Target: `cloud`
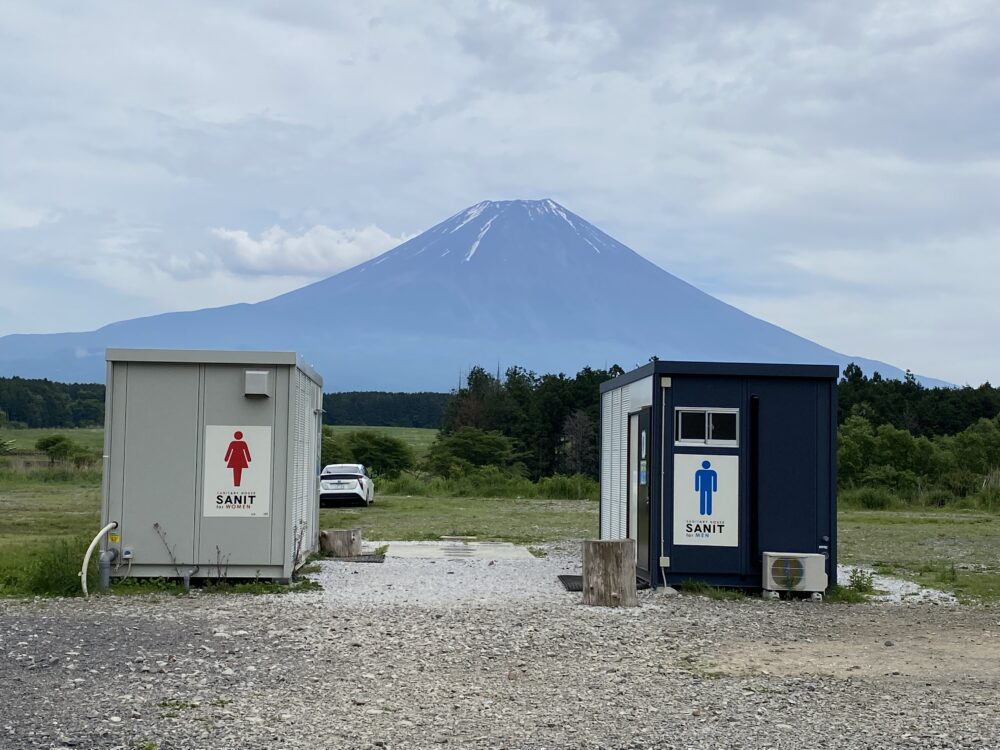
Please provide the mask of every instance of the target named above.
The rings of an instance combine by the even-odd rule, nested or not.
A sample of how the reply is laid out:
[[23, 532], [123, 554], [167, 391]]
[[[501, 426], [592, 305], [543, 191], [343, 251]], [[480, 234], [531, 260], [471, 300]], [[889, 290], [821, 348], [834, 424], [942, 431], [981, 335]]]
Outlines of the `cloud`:
[[[0, 123], [0, 260], [18, 259], [17, 307], [38, 331], [168, 310], [261, 299], [367, 259], [463, 208], [486, 198], [553, 197], [667, 269], [710, 292], [824, 343], [956, 380], [1000, 380], [1000, 355], [979, 344], [995, 336], [995, 238], [1000, 236], [1000, 86], [1000, 8], [990, 0], [785, 3], [522, 0], [399, 2], [373, 14], [366, 4], [207, 4], [186, 0], [158, 7], [111, 1], [67, 8], [14, 0], [0, 16]], [[926, 294], [934, 294], [933, 312], [911, 331]], [[0, 334], [12, 332], [10, 316], [0, 318]], [[53, 286], [53, 267], [67, 277]]]
[[268, 274], [322, 277], [347, 269], [378, 255], [405, 241], [407, 236], [395, 237], [373, 225], [360, 229], [340, 230], [318, 225], [297, 236], [277, 226], [267, 229], [256, 240], [246, 230], [213, 229], [212, 234], [222, 242], [222, 247], [214, 252], [225, 268], [239, 274]]
[[26, 207], [0, 199], [0, 230], [12, 230], [33, 228], [45, 222], [55, 220], [56, 216], [51, 211]]

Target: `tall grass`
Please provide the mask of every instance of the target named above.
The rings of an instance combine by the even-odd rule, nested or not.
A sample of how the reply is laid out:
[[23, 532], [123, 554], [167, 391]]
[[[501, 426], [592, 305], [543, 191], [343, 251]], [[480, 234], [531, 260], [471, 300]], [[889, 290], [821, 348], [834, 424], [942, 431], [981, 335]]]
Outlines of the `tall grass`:
[[448, 478], [405, 475], [393, 480], [379, 479], [376, 485], [376, 491], [381, 494], [456, 497], [533, 498], [548, 499], [595, 500], [599, 497], [597, 481], [582, 475], [556, 475], [533, 482], [515, 473], [506, 472], [491, 465], [469, 471], [464, 475]]
[[102, 478], [102, 471], [98, 469], [81, 469], [57, 467], [40, 469], [32, 469], [20, 471], [7, 466], [0, 465], [0, 483], [16, 483], [20, 484], [35, 483], [51, 484], [58, 483], [74, 483], [100, 485]]
[[[17, 560], [0, 559], [0, 596], [76, 596], [82, 593], [79, 574], [83, 557], [91, 540], [84, 537], [57, 539], [44, 546], [39, 547]], [[98, 554], [93, 554], [88, 569], [88, 588], [95, 590], [97, 585]]]
[[954, 510], [980, 510], [992, 513], [1000, 513], [1000, 488], [985, 486], [972, 494], [957, 495], [947, 489], [936, 487], [923, 489], [908, 493], [899, 493], [877, 485], [841, 488], [838, 493], [838, 506], [845, 509], [860, 510], [917, 510], [925, 508], [936, 508]]

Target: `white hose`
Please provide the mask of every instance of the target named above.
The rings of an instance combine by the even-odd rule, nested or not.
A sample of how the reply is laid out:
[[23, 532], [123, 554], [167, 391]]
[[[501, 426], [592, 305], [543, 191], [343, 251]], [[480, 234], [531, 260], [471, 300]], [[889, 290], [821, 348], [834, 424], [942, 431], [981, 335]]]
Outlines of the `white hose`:
[[103, 528], [95, 537], [88, 548], [84, 558], [80, 574], [83, 593], [85, 597], [89, 596], [87, 585], [87, 570], [92, 552], [98, 544], [103, 536], [111, 530], [118, 527], [118, 521], [112, 521]]

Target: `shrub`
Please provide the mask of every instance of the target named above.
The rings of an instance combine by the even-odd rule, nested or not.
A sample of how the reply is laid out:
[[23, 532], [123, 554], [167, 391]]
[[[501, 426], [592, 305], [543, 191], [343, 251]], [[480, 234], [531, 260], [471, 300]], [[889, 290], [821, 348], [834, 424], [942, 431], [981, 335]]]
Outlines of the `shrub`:
[[451, 434], [440, 433], [430, 448], [427, 459], [427, 467], [433, 473], [439, 476], [454, 476], [457, 467], [470, 466], [478, 467], [490, 465], [497, 466], [509, 465], [513, 461], [514, 455], [512, 441], [499, 432], [482, 430], [477, 428], [464, 427]]
[[376, 492], [381, 493], [395, 495], [421, 495], [428, 494], [427, 490], [428, 484], [426, 479], [420, 479], [412, 475], [407, 475], [393, 479], [379, 478], [375, 480], [375, 484]]
[[824, 598], [825, 601], [831, 603], [863, 603], [867, 601], [867, 596], [851, 588], [838, 585], [829, 588]]
[[[73, 539], [60, 539], [32, 553], [21, 570], [8, 572], [0, 582], [0, 590], [7, 589], [10, 593], [22, 595], [57, 596], [76, 596], [82, 593], [79, 573], [83, 557], [91, 540], [82, 537]], [[99, 554], [95, 549], [88, 570], [88, 588], [93, 591], [97, 586], [97, 570]]]
[[982, 478], [973, 472], [964, 469], [956, 468], [944, 473], [939, 477], [938, 482], [939, 486], [943, 487], [956, 496], [961, 497], [968, 495], [973, 494], [982, 482]]
[[862, 487], [845, 490], [840, 493], [840, 503], [845, 507], [858, 507], [870, 510], [884, 510], [889, 509], [897, 505], [897, 500], [892, 493], [882, 487]]
[[875, 592], [873, 573], [860, 568], [855, 568], [850, 571], [848, 587], [852, 590], [864, 594], [869, 594]]
[[861, 484], [874, 488], [884, 488], [904, 497], [911, 498], [915, 496], [919, 485], [919, 478], [913, 472], [906, 470], [900, 470], [891, 465], [882, 464], [871, 467], [863, 473]]
[[506, 471], [492, 465], [475, 468], [464, 474], [450, 478], [450, 490], [449, 494], [456, 496], [501, 497], [513, 498], [522, 497], [534, 497], [536, 492], [536, 486], [528, 479], [512, 471]]
[[943, 507], [955, 504], [957, 498], [951, 491], [945, 488], [932, 488], [919, 495], [918, 499], [920, 504], [933, 507]]
[[324, 427], [323, 431], [321, 447], [321, 462], [323, 466], [332, 464], [349, 463], [355, 463], [356, 461], [345, 441], [335, 436], [330, 428]]
[[975, 497], [977, 504], [984, 510], [991, 512], [1000, 512], [1000, 489], [992, 487], [988, 487], [981, 490]]
[[549, 499], [589, 499], [596, 500], [599, 496], [599, 487], [596, 481], [584, 475], [576, 474], [567, 476], [558, 474], [551, 477], [542, 477], [537, 484], [538, 496]]
[[91, 467], [100, 460], [101, 456], [100, 452], [85, 447], [80, 445], [74, 444], [69, 454], [69, 458], [77, 469], [83, 469]]
[[70, 439], [63, 435], [56, 434], [44, 437], [37, 440], [35, 446], [37, 450], [44, 453], [49, 457], [50, 463], [66, 460], [71, 454], [75, 445]]
[[349, 432], [345, 437], [346, 444], [355, 461], [369, 467], [374, 474], [390, 478], [398, 477], [402, 471], [411, 469], [415, 464], [415, 458], [412, 450], [404, 441], [386, 434], [370, 430]]
[[341, 436], [335, 436], [330, 428], [324, 427], [321, 450], [321, 461], [323, 465], [343, 463], [361, 463], [370, 469], [374, 475], [390, 478], [398, 477], [402, 471], [410, 470], [415, 464], [415, 458], [412, 450], [404, 441], [386, 434], [371, 430], [354, 431]]

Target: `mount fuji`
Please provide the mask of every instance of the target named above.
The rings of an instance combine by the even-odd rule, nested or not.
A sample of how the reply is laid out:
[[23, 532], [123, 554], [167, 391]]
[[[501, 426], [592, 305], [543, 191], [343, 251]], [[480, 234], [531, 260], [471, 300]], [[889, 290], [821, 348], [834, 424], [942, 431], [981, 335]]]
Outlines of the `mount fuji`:
[[628, 369], [655, 356], [665, 360], [858, 364], [867, 372], [877, 370], [887, 377], [903, 377], [901, 370], [884, 363], [843, 355], [736, 309], [666, 272], [553, 200], [480, 202], [374, 259], [318, 282], [266, 301], [126, 320], [86, 333], [11, 335], [0, 338], [0, 374], [71, 381], [103, 381], [105, 347], [277, 350], [296, 350], [325, 376], [328, 390], [449, 390], [471, 366], [520, 365], [538, 372], [574, 372], [585, 366], [605, 367], [617, 363]]

